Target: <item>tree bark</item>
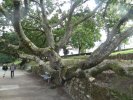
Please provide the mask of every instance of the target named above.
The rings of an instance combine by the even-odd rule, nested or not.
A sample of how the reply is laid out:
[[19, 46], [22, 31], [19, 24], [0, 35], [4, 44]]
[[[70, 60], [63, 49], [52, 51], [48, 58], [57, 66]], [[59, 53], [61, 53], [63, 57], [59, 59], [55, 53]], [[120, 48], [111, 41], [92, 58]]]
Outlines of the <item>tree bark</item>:
[[109, 56], [110, 53], [111, 55], [111, 53], [121, 42], [122, 41], [128, 37], [132, 36], [133, 34], [133, 27], [128, 28], [127, 30], [121, 33], [118, 33], [120, 29], [121, 25], [122, 25], [130, 19], [132, 19], [133, 17], [133, 13], [130, 13], [133, 11], [132, 8], [131, 8], [126, 15], [121, 18], [114, 26], [112, 30], [109, 34], [105, 42], [100, 45], [91, 55], [88, 59], [88, 62], [85, 62], [81, 63], [81, 69], [83, 69], [83, 70], [91, 68], [102, 62], [105, 58]]
[[44, 0], [40, 0], [40, 4], [42, 15], [42, 22], [43, 28], [45, 32], [47, 41], [47, 45], [54, 49], [55, 45], [54, 36], [53, 35], [52, 30], [48, 22], [47, 16], [46, 15], [46, 11], [44, 5], [45, 7]]
[[25, 54], [23, 54], [19, 53], [19, 57], [25, 59], [23, 58], [36, 61], [37, 63], [43, 67], [45, 71], [47, 71], [51, 73], [55, 72], [57, 70], [52, 69], [49, 64], [50, 63], [46, 63], [42, 60], [36, 56]]
[[83, 70], [91, 68], [102, 62], [105, 58], [109, 56], [110, 53], [111, 55], [111, 53], [121, 42], [122, 41], [126, 38], [133, 35], [133, 27], [129, 28], [127, 30], [120, 34], [118, 34], [113, 38], [111, 39], [113, 40], [108, 40], [108, 39], [103, 43], [92, 53], [88, 59], [88, 62], [82, 63], [81, 64], [81, 69], [83, 69]]
[[88, 69], [84, 71], [86, 75], [87, 76], [91, 76], [95, 77], [100, 74], [104, 71], [111, 70], [115, 72], [117, 74], [123, 76], [121, 75], [125, 76], [129, 76], [125, 69], [124, 68], [123, 63], [122, 65], [119, 61], [115, 60], [104, 60], [103, 62], [92, 68]]
[[[72, 24], [72, 16], [76, 7], [82, 2], [79, 0], [77, 2], [76, 0], [72, 6], [71, 6], [68, 16], [68, 20], [66, 24], [66, 30], [64, 35], [58, 43], [57, 46], [59, 48], [63, 48], [68, 42], [70, 37], [71, 37], [73, 29]], [[87, 1], [88, 0], [86, 0], [86, 1]]]

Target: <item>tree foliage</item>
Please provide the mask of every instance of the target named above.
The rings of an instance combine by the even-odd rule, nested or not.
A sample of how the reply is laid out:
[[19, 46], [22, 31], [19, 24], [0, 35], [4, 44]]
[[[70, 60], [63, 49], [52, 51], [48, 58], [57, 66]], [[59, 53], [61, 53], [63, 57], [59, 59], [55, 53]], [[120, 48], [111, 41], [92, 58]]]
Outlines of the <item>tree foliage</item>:
[[100, 31], [96, 26], [94, 20], [93, 19], [91, 20], [87, 20], [80, 25], [75, 29], [74, 34], [71, 39], [71, 41], [72, 45], [76, 48], [79, 48], [79, 54], [80, 52], [81, 51], [87, 49], [89, 49], [93, 47], [94, 47], [95, 43], [94, 45], [95, 42], [100, 40], [100, 35], [101, 37], [100, 32]]
[[0, 64], [9, 63], [13, 62], [15, 59], [13, 56], [8, 55], [0, 53]]

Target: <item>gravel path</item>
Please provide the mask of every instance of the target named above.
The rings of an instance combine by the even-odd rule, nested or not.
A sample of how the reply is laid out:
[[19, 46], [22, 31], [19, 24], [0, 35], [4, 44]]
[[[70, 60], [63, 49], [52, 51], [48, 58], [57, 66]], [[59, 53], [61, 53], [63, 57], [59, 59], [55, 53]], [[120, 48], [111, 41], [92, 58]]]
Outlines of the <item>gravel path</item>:
[[41, 78], [39, 79], [24, 71], [16, 70], [15, 72], [15, 76], [12, 80], [10, 77], [10, 71], [7, 71], [6, 74], [5, 78], [2, 77], [4, 72], [3, 72], [0, 67], [0, 100], [71, 100], [71, 98], [64, 92], [62, 88], [56, 89], [50, 89], [47, 83], [44, 82]]

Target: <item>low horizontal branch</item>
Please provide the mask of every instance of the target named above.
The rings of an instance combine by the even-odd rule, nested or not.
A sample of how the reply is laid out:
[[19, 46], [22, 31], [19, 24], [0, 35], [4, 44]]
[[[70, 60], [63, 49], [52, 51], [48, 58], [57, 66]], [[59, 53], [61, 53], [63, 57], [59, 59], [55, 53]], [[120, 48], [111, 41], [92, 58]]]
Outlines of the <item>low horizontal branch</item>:
[[50, 67], [49, 64], [50, 63], [46, 63], [38, 57], [37, 56], [25, 54], [19, 53], [19, 57], [22, 58], [23, 58], [35, 61], [36, 62], [40, 65], [38, 66], [42, 66], [46, 72], [47, 71], [51, 73], [56, 71]]
[[88, 76], [93, 76], [93, 77], [97, 76], [97, 75], [102, 73], [104, 71], [111, 70], [115, 72], [117, 74], [123, 76], [129, 76], [129, 75], [124, 68], [124, 67], [119, 61], [115, 60], [106, 60], [104, 61], [96, 66], [97, 67], [94, 67], [90, 69], [84, 71], [87, 77]]

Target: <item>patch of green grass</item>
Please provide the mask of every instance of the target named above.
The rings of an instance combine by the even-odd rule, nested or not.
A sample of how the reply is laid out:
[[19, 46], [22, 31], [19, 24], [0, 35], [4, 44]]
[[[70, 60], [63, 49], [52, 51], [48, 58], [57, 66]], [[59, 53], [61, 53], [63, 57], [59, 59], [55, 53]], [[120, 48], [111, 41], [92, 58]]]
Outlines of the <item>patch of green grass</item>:
[[17, 60], [13, 63], [17, 65], [21, 63], [23, 61], [19, 60]]
[[34, 66], [35, 66], [39, 65], [34, 61], [31, 61], [27, 64]]
[[120, 51], [112, 53], [111, 55], [124, 54], [128, 54], [133, 53], [133, 49], [130, 50]]

